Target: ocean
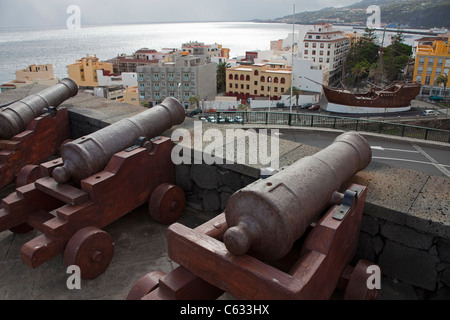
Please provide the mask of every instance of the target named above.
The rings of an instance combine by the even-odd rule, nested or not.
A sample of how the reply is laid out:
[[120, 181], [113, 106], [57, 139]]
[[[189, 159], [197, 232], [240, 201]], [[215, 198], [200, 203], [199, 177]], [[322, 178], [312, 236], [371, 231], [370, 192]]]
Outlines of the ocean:
[[[208, 44], [216, 43], [230, 49], [230, 58], [245, 55], [245, 51], [264, 50], [270, 50], [270, 40], [286, 39], [293, 29], [292, 24], [240, 22], [202, 22], [200, 23], [168, 23], [146, 24], [133, 24], [98, 26], [82, 26], [78, 29], [59, 28], [47, 29], [0, 29], [0, 84], [15, 79], [15, 71], [25, 68], [32, 64], [52, 64], [56, 78], [62, 78], [67, 77], [67, 70], [66, 66], [87, 55], [95, 55], [101, 60], [108, 60], [122, 53], [131, 54], [141, 48], [160, 50], [164, 48], [180, 48], [183, 42], [196, 41]], [[304, 35], [312, 26], [302, 25], [295, 25], [294, 32], [299, 34], [302, 40]], [[352, 27], [335, 26], [344, 31], [353, 31]]]

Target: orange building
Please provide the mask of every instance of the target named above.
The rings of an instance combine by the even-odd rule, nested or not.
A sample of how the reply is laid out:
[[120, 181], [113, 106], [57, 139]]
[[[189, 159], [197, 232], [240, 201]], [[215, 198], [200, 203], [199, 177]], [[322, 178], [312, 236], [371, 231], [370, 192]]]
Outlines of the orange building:
[[246, 66], [240, 66], [232, 68], [228, 68], [226, 71], [226, 96], [235, 96], [241, 100], [247, 100], [248, 98], [267, 97], [271, 100], [277, 100], [281, 99], [281, 95], [285, 94], [290, 89], [291, 83], [291, 68], [286, 67], [284, 64], [274, 63], [263, 63]]
[[68, 76], [76, 82], [78, 86], [83, 87], [94, 87], [98, 86], [97, 70], [102, 69], [112, 74], [113, 72], [113, 64], [99, 61], [95, 54], [94, 57], [87, 55], [73, 64], [67, 65], [68, 72]]

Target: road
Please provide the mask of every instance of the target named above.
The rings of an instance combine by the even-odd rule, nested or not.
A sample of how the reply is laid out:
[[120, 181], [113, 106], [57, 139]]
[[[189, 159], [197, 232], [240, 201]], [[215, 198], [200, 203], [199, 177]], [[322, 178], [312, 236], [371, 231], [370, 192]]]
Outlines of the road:
[[[431, 144], [426, 146], [416, 144], [410, 141], [392, 140], [392, 139], [375, 136], [365, 136], [372, 149], [372, 161], [380, 162], [385, 164], [438, 176], [450, 178], [450, 160], [449, 151], [450, 147], [445, 149]], [[284, 130], [280, 130], [280, 138], [289, 140], [320, 148], [324, 148], [331, 144], [335, 137], [339, 135], [339, 132], [300, 131]]]

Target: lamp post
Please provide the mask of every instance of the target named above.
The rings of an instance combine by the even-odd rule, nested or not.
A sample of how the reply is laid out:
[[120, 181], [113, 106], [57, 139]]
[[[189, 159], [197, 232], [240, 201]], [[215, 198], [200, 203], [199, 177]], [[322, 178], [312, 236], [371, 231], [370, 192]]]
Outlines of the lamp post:
[[269, 75], [268, 79], [269, 87], [268, 85], [269, 93], [269, 110], [267, 116], [267, 123], [269, 120], [270, 115], [271, 101], [271, 85], [270, 87], [271, 82], [271, 78]]

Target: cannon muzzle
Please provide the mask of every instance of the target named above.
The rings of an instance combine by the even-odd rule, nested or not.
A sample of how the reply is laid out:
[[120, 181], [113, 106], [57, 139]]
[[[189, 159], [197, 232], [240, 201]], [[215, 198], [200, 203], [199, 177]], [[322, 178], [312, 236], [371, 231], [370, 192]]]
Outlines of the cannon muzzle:
[[78, 87], [76, 83], [69, 78], [64, 78], [58, 83], [35, 94], [25, 97], [25, 98], [11, 104], [0, 111], [0, 139], [4, 139], [8, 140], [25, 129], [28, 123], [43, 113], [46, 108], [58, 106], [66, 100], [74, 96], [78, 93]]
[[367, 167], [371, 161], [372, 153], [370, 146], [364, 138], [355, 132], [348, 132], [337, 137], [331, 145], [312, 156], [302, 158], [284, 170], [266, 179], [262, 179], [234, 193], [229, 200], [225, 209], [226, 220], [228, 228], [224, 235], [224, 243], [229, 251], [236, 255], [242, 255], [248, 253], [263, 260], [272, 261], [284, 257], [291, 249], [294, 243], [331, 203], [334, 191], [339, 191], [344, 183], [350, 180], [353, 175]]
[[150, 109], [129, 118], [121, 120], [89, 135], [64, 144], [61, 148], [61, 155], [64, 165], [55, 169], [52, 175], [55, 181], [59, 183], [66, 183], [71, 179], [78, 182], [104, 169], [111, 157], [116, 153], [134, 145], [140, 137], [152, 138], [161, 134], [175, 125], [183, 123], [185, 118], [185, 112], [184, 108], [179, 101], [173, 98], [166, 98], [162, 103]]

